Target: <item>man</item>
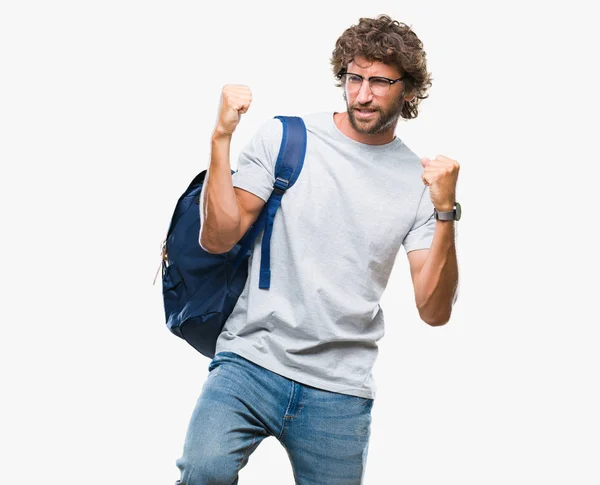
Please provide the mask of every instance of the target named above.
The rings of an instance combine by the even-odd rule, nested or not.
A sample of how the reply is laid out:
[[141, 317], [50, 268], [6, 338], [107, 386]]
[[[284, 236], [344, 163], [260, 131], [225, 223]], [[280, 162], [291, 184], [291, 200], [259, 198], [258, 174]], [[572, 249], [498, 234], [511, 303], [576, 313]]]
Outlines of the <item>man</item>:
[[[453, 212], [459, 163], [445, 156], [419, 159], [394, 133], [399, 117], [413, 119], [430, 83], [421, 42], [410, 28], [384, 15], [374, 19], [364, 19], [344, 32], [335, 45], [331, 62], [348, 107], [344, 113], [317, 113], [303, 116], [308, 132], [306, 159], [296, 184], [285, 193], [274, 223], [271, 245], [271, 289], [258, 289], [261, 242], [260, 234], [250, 258], [248, 281], [218, 340], [215, 355], [189, 425], [182, 457], [177, 461], [183, 485], [238, 484], [238, 474], [263, 439], [274, 435], [288, 452], [297, 485], [362, 484], [366, 462], [375, 389], [371, 371], [377, 355], [377, 343], [385, 331], [380, 301], [401, 244], [407, 252], [419, 315], [428, 325], [443, 325], [449, 320], [459, 278], [454, 242], [454, 220], [436, 220], [433, 211]], [[219, 117], [213, 136], [211, 160], [202, 195], [200, 245], [209, 252], [222, 253], [231, 249], [255, 221], [274, 188], [274, 169], [282, 134], [281, 122], [275, 118], [265, 123], [240, 154], [237, 173], [231, 175], [229, 153], [231, 136], [253, 100], [248, 86], [224, 86]]]

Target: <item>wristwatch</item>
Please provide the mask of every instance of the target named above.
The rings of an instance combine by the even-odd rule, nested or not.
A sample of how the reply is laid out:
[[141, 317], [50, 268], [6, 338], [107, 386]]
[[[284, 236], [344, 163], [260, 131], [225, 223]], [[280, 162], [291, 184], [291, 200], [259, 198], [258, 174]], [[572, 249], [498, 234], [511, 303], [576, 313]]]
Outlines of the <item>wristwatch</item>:
[[455, 205], [453, 211], [438, 212], [434, 207], [434, 213], [435, 219], [444, 221], [453, 220], [458, 221], [461, 217], [461, 207], [459, 202], [455, 202]]

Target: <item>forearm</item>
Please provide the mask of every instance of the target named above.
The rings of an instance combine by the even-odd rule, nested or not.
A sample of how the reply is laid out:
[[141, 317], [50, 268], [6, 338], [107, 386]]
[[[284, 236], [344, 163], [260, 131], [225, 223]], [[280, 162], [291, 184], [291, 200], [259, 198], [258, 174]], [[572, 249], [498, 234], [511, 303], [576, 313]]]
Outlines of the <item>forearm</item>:
[[200, 199], [200, 212], [201, 222], [200, 245], [209, 252], [218, 253], [224, 252], [237, 241], [237, 235], [239, 231], [240, 219], [240, 211], [233, 185], [230, 164], [230, 151], [231, 135], [221, 135], [216, 130], [211, 141], [211, 161], [205, 179]]
[[454, 221], [441, 221], [437, 220], [432, 245], [426, 260], [417, 279], [416, 298], [417, 307], [422, 320], [431, 325], [443, 325], [449, 321], [453, 305], [456, 300], [458, 283], [458, 268], [455, 244], [455, 234]]

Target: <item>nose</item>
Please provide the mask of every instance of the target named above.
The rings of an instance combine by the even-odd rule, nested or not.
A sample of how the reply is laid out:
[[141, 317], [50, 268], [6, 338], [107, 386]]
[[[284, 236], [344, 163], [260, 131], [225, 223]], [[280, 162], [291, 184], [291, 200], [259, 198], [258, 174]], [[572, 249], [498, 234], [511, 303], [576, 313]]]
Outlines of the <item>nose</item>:
[[361, 104], [366, 104], [371, 101], [373, 97], [373, 93], [371, 91], [369, 83], [366, 79], [364, 79], [359, 89], [357, 96], [357, 101]]

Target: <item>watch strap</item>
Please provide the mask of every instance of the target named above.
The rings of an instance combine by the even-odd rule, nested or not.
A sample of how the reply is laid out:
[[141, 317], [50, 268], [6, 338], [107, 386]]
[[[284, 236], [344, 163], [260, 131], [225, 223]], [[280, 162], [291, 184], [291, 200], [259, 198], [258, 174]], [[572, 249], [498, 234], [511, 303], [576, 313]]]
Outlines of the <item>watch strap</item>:
[[453, 211], [445, 211], [439, 212], [434, 207], [434, 215], [435, 219], [445, 221], [456, 220], [456, 221], [460, 220], [462, 211], [459, 203], [455, 202]]
[[439, 220], [445, 220], [443, 221], [454, 220], [455, 218], [455, 211], [438, 212], [438, 211], [434, 209], [435, 214], [435, 218]]

